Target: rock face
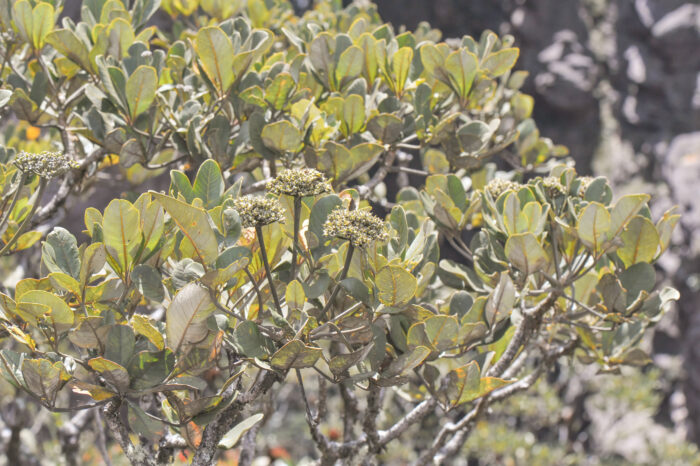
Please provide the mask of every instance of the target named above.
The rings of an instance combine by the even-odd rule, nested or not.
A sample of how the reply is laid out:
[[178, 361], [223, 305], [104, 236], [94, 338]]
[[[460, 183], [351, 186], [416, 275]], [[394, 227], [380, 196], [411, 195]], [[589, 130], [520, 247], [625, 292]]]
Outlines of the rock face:
[[700, 198], [698, 191], [700, 172], [700, 3], [684, 0], [494, 0], [487, 2], [476, 0], [437, 0], [430, 2], [419, 0], [376, 0], [382, 17], [394, 24], [413, 28], [421, 21], [428, 21], [447, 37], [478, 36], [484, 29], [513, 34], [521, 51], [519, 66], [531, 73], [526, 90], [536, 98], [535, 117], [544, 135], [569, 147], [581, 173], [594, 172], [607, 175], [623, 191], [628, 184], [656, 195], [655, 210], [660, 211], [677, 203], [682, 213], [681, 227], [674, 238], [676, 247], [663, 262], [664, 271], [682, 293], [676, 321], [681, 340], [660, 334], [654, 338], [656, 353], [682, 353], [685, 359], [684, 390], [688, 412], [688, 435], [700, 445], [700, 236]]

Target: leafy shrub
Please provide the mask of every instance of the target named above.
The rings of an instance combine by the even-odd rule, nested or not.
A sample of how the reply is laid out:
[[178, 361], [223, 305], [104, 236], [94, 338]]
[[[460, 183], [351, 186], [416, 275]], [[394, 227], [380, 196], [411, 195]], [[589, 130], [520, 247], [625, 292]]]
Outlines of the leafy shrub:
[[[422, 24], [416, 32], [397, 32], [381, 22], [373, 6], [322, 2], [300, 18], [281, 0], [162, 2], [160, 7], [175, 20], [169, 33], [147, 24], [160, 5], [154, 0], [84, 2], [78, 24], [67, 18], [56, 24], [61, 2], [0, 0], [2, 55], [0, 102], [16, 118], [52, 132], [58, 154], [1, 153], [2, 255], [27, 249], [42, 237], [28, 228], [46, 221], [114, 156], [131, 179], [145, 179], [171, 167], [168, 193], [147, 192], [84, 211], [86, 242], [82, 244], [66, 229], [54, 228], [42, 244], [40, 276], [19, 281], [12, 295], [0, 294], [6, 340], [0, 358], [6, 379], [51, 411], [103, 408], [107, 426], [133, 465], [167, 463], [176, 449], [193, 450], [193, 464], [212, 464], [219, 448], [232, 448], [246, 435], [240, 459], [245, 464], [264, 414], [260, 400], [272, 398], [296, 378], [310, 433], [324, 464], [362, 454], [371, 460], [391, 442], [437, 415], [430, 440], [418, 450], [417, 463], [439, 462], [460, 450], [476, 420], [487, 415], [488, 405], [530, 387], [558, 358], [574, 354], [606, 371], [648, 360], [636, 343], [678, 294], [672, 289], [656, 290], [653, 263], [666, 248], [678, 216], [669, 211], [654, 224], [644, 194], [625, 195], [615, 201], [605, 178], [580, 177], [563, 159], [567, 150], [541, 137], [531, 117], [533, 99], [519, 91], [527, 73], [513, 70], [518, 54], [511, 37], [485, 32], [480, 39], [440, 42], [440, 33]], [[403, 412], [386, 422], [384, 400], [389, 391], [403, 398]], [[342, 436], [326, 433], [324, 423], [334, 416], [345, 416]], [[59, 175], [61, 184], [42, 205], [45, 189]]]

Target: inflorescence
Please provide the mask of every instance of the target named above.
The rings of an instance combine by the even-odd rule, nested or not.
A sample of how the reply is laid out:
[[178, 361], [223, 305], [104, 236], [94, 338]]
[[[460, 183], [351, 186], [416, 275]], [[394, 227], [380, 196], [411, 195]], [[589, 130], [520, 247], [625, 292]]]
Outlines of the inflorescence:
[[295, 197], [314, 196], [330, 192], [331, 190], [331, 185], [322, 173], [314, 169], [303, 168], [305, 169], [291, 169], [282, 171], [277, 177], [268, 183], [267, 188], [269, 192], [276, 194], [284, 194]]
[[276, 222], [284, 222], [285, 218], [285, 211], [277, 199], [248, 195], [234, 199], [234, 206], [240, 217], [242, 226], [245, 228], [261, 226], [267, 225]]
[[548, 197], [553, 198], [566, 194], [565, 189], [558, 178], [553, 176], [548, 176], [543, 179], [542, 182], [543, 187]]
[[509, 190], [518, 190], [521, 185], [516, 182], [500, 178], [494, 178], [485, 186], [484, 190], [489, 193], [494, 200], [498, 198], [500, 195]]
[[385, 241], [389, 238], [383, 220], [366, 210], [358, 210], [350, 211], [342, 208], [338, 208], [330, 213], [324, 225], [324, 235], [329, 236], [338, 237], [350, 241], [351, 245], [360, 248], [365, 248], [370, 245], [373, 241]]
[[595, 179], [595, 178], [587, 176], [583, 176], [578, 178], [579, 181], [578, 196], [582, 198], [584, 197], [587, 190], [590, 185]]
[[26, 173], [32, 173], [44, 178], [51, 178], [60, 176], [72, 169], [78, 168], [78, 164], [60, 152], [51, 152], [46, 151], [39, 153], [34, 153], [22, 152], [14, 159], [13, 163], [22, 171]]

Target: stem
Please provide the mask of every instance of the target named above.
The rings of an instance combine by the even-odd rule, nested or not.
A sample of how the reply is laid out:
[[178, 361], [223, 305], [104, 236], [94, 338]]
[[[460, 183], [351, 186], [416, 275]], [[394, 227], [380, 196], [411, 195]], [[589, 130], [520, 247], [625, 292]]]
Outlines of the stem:
[[281, 305], [275, 288], [271, 272], [271, 270], [266, 251], [262, 231], [262, 227], [258, 225], [255, 227], [258, 240], [261, 249], [261, 253], [265, 269], [271, 292], [272, 296], [278, 312], [282, 315]]
[[354, 246], [350, 243], [349, 243], [344, 266], [338, 281], [335, 286], [330, 297], [326, 303], [318, 318], [319, 321], [324, 318], [327, 312], [338, 293], [340, 288], [340, 284], [347, 276], [351, 263], [354, 250]]
[[246, 273], [256, 293], [258, 300], [259, 312], [262, 313], [263, 309], [263, 305], [264, 301], [260, 290], [257, 283], [247, 267], [245, 267], [244, 270]]
[[26, 181], [28, 177], [26, 173], [22, 173], [20, 181], [17, 189], [14, 195], [10, 205], [6, 212], [4, 212], [1, 220], [0, 221], [0, 231], [2, 231], [4, 225], [8, 221], [12, 211], [14, 208], [21, 194], [22, 188]]
[[31, 219], [39, 206], [44, 191], [47, 185], [46, 179], [40, 178], [38, 189], [36, 193], [36, 200], [32, 206], [30, 211], [21, 224], [10, 241], [0, 250], [0, 256], [4, 255], [16, 242], [30, 223]]
[[299, 227], [301, 211], [301, 197], [296, 197], [295, 195], [294, 200], [293, 210], [294, 220], [293, 235], [292, 258], [292, 267], [291, 272], [292, 280], [296, 279], [297, 251], [299, 247], [298, 239], [299, 231]]

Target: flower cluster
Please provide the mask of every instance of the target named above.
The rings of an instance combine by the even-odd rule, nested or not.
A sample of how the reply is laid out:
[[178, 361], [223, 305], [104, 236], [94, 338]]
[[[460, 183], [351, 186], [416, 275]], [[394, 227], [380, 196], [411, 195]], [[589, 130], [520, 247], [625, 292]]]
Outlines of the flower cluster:
[[374, 241], [385, 241], [389, 238], [383, 220], [366, 210], [358, 210], [350, 211], [342, 208], [338, 208], [330, 213], [324, 225], [324, 235], [329, 236], [338, 237], [350, 241], [351, 245], [360, 248], [365, 248]]
[[268, 191], [277, 194], [284, 194], [295, 197], [314, 196], [330, 192], [331, 188], [330, 184], [322, 173], [314, 169], [303, 168], [305, 169], [296, 169], [284, 170], [274, 179], [268, 183], [267, 187]]
[[249, 195], [234, 199], [234, 206], [240, 217], [242, 226], [245, 228], [261, 226], [267, 225], [276, 222], [284, 222], [285, 218], [285, 212], [283, 208], [276, 199]]
[[26, 173], [32, 173], [44, 178], [51, 178], [63, 175], [71, 169], [77, 168], [78, 164], [59, 152], [50, 152], [47, 151], [39, 153], [35, 153], [21, 152], [14, 160], [14, 164], [22, 171]]
[[565, 189], [558, 178], [553, 176], [547, 176], [542, 181], [542, 185], [544, 189], [547, 196], [551, 198], [557, 197], [566, 194]]
[[578, 178], [579, 181], [578, 196], [582, 198], [584, 197], [587, 190], [591, 183], [593, 182], [595, 178], [587, 176], [583, 176]]
[[521, 185], [516, 182], [500, 178], [494, 178], [485, 186], [484, 190], [490, 194], [493, 199], [497, 199], [500, 195], [509, 190], [515, 190], [519, 189]]

